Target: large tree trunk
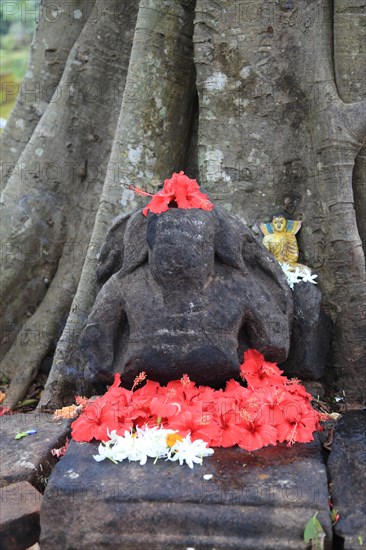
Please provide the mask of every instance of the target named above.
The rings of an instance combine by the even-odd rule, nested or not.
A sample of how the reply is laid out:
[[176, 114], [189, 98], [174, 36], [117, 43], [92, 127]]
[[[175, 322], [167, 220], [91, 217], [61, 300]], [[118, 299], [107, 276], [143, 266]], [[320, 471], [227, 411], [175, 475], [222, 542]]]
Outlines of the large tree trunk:
[[172, 3], [167, 11], [165, 0], [141, 0], [126, 86], [112, 151], [91, 240], [93, 248], [85, 261], [79, 285], [66, 326], [57, 348], [52, 369], [42, 401], [48, 406], [54, 403], [55, 395], [67, 401], [71, 399], [76, 387], [81, 394], [90, 391], [81, 381], [77, 343], [95, 298], [96, 292], [95, 284], [96, 280], [95, 272], [98, 260], [98, 252], [105, 238], [107, 230], [112, 220], [120, 211], [121, 207], [130, 210], [138, 206], [135, 194], [122, 186], [138, 181], [140, 185], [153, 192], [166, 176], [184, 165], [192, 109], [194, 89], [194, 70], [192, 58], [193, 2]]
[[[4, 327], [10, 327], [3, 340], [5, 356], [0, 369], [12, 378], [8, 399], [13, 402], [21, 398], [43, 359], [59, 342], [41, 405], [52, 406], [71, 400], [76, 391], [91, 390], [83, 386], [83, 362], [77, 352], [77, 342], [95, 297], [95, 271], [100, 247], [114, 215], [135, 209], [141, 202], [123, 185], [132, 183], [152, 191], [175, 170], [185, 169], [190, 176], [197, 176], [213, 199], [243, 219], [260, 239], [259, 224], [281, 209], [291, 217], [304, 220], [299, 243], [303, 261], [316, 270], [326, 306], [333, 320], [333, 341], [326, 379], [333, 390], [344, 391], [348, 401], [362, 400], [361, 376], [366, 363], [365, 274], [365, 111], [365, 26], [362, 22], [364, 9], [356, 0], [307, 0], [251, 3], [228, 0], [146, 0], [126, 2], [121, 10], [120, 3], [97, 1], [82, 30], [74, 28], [62, 43], [69, 52], [58, 77], [62, 85], [77, 82], [84, 91], [90, 83], [113, 82], [120, 95], [107, 86], [92, 106], [83, 93], [61, 99], [57, 104], [49, 102], [40, 121], [24, 119], [31, 140], [14, 154], [31, 176], [23, 180], [15, 168], [7, 183], [3, 197], [4, 223], [3, 249], [8, 250], [2, 278]], [[30, 173], [38, 157], [49, 167], [68, 159], [77, 175], [73, 179]], [[51, 328], [27, 343], [25, 336], [34, 324]], [[83, 250], [70, 259], [70, 245]], [[35, 44], [43, 32], [40, 24], [36, 33]], [[34, 66], [43, 66], [35, 52]], [[59, 340], [63, 320], [69, 317]]]
[[[20, 171], [20, 167], [17, 162], [45, 110], [51, 101], [58, 102], [62, 95], [68, 94], [69, 90], [67, 86], [57, 88], [60, 82], [70, 50], [81, 31], [95, 3], [95, 0], [77, 0], [71, 4], [68, 0], [42, 0], [39, 7], [37, 28], [31, 47], [31, 53], [26, 75], [19, 90], [17, 84], [10, 82], [5, 82], [5, 92], [8, 97], [17, 97], [16, 103], [12, 111], [11, 116], [0, 138], [3, 164], [2, 169], [1, 187], [3, 187], [12, 171]], [[27, 12], [27, 18], [32, 15]]]
[[36, 374], [42, 360], [53, 351], [77, 288], [83, 263], [88, 247], [104, 179], [115, 130], [129, 59], [137, 10], [134, 2], [127, 3], [122, 11], [119, 0], [110, 1], [107, 6], [103, 0], [98, 0], [81, 33], [69, 53], [57, 94], [62, 90], [59, 101], [51, 101], [19, 158], [18, 165], [26, 167], [24, 171], [14, 170], [2, 194], [1, 217], [3, 249], [6, 254], [2, 267], [1, 289], [3, 326], [2, 353], [6, 353], [1, 364], [1, 370], [12, 379], [7, 399], [13, 404], [23, 397], [27, 387]]
[[[200, 104], [199, 158], [201, 179], [219, 201], [239, 215], [257, 232], [259, 220], [268, 220], [277, 210], [283, 210], [292, 216], [303, 220], [300, 244], [304, 260], [318, 272], [325, 303], [334, 321], [333, 350], [330, 365], [339, 390], [345, 390], [347, 399], [361, 399], [363, 390], [355, 381], [361, 379], [366, 360], [365, 277], [365, 260], [355, 215], [352, 178], [355, 161], [364, 141], [366, 129], [365, 102], [345, 105], [339, 97], [334, 79], [332, 32], [333, 22], [332, 3], [327, 0], [273, 4], [259, 3], [257, 9], [235, 2], [202, 1], [198, 0], [195, 38], [197, 77]], [[245, 10], [238, 13], [238, 6]]]

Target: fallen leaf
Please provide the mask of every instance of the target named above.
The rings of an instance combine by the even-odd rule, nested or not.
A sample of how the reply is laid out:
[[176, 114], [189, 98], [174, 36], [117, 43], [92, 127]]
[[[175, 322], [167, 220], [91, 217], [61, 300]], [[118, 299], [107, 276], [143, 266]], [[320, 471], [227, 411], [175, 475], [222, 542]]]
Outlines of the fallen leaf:
[[304, 534], [304, 540], [305, 544], [311, 543], [312, 550], [324, 550], [324, 543], [325, 533], [321, 524], [317, 518], [318, 513], [317, 511], [307, 523], [305, 527]]
[[53, 420], [58, 421], [56, 420], [65, 419], [71, 419], [76, 417], [80, 409], [77, 405], [72, 405], [70, 406], [63, 407], [60, 409], [56, 409], [53, 416]]

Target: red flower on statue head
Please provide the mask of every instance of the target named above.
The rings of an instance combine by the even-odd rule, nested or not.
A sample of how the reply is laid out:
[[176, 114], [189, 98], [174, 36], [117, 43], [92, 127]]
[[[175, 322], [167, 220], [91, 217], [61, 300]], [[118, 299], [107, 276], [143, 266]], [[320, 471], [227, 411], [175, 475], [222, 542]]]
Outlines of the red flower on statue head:
[[153, 213], [158, 214], [165, 212], [172, 206], [184, 209], [198, 208], [210, 211], [215, 207], [209, 200], [206, 195], [202, 193], [196, 180], [191, 179], [182, 172], [172, 174], [171, 178], [164, 181], [163, 189], [154, 195], [151, 195], [137, 188], [130, 186], [129, 188], [140, 194], [152, 196], [152, 201], [143, 209], [143, 213], [146, 217], [149, 211]]

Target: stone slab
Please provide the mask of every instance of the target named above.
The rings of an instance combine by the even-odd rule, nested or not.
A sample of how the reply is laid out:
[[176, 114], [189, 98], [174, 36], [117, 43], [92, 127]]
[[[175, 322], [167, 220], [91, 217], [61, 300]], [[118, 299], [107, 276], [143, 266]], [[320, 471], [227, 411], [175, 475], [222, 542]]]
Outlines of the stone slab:
[[366, 411], [353, 411], [345, 414], [335, 427], [334, 438], [328, 464], [331, 480], [331, 496], [334, 507], [339, 511], [340, 517], [334, 528], [336, 534], [344, 539], [344, 550], [364, 548], [366, 544]]
[[66, 454], [57, 465], [49, 481], [41, 510], [41, 550], [54, 550], [55, 540], [62, 549], [122, 549], [157, 550], [163, 548], [207, 550], [252, 549], [305, 549], [302, 536], [306, 522], [318, 511], [318, 516], [327, 533], [327, 548], [330, 548], [331, 528], [329, 516], [327, 476], [318, 442], [304, 445], [270, 447], [251, 453], [238, 448], [216, 449], [214, 455], [192, 470], [185, 466], [159, 460], [155, 465], [151, 459], [144, 467], [134, 463], [124, 463], [116, 465], [109, 461], [98, 463], [92, 457], [98, 445], [71, 442]]
[[0, 550], [25, 550], [38, 541], [40, 533], [40, 520], [39, 520], [42, 495], [28, 481], [24, 481], [14, 484], [8, 485], [1, 487], [0, 492]]
[[[0, 417], [0, 486], [21, 481], [28, 481], [40, 490], [43, 491], [47, 478], [50, 474], [57, 460], [51, 454], [51, 449], [63, 446], [70, 431], [70, 420], [62, 420], [54, 422], [51, 414], [32, 412], [33, 413], [19, 414]], [[36, 429], [37, 433], [18, 440], [15, 439], [16, 433]]]

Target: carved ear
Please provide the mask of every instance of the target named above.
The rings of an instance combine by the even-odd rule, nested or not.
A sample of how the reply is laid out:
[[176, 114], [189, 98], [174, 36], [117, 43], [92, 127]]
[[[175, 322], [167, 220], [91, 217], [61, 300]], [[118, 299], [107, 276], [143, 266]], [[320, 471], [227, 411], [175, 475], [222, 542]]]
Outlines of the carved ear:
[[142, 213], [141, 208], [138, 211], [132, 214], [130, 219], [127, 224], [124, 236], [124, 255], [121, 273], [123, 275], [130, 273], [148, 261], [148, 250], [146, 238], [147, 218]]
[[99, 265], [96, 271], [97, 283], [98, 291], [109, 279], [112, 275], [121, 269], [123, 263], [124, 251], [124, 235], [127, 223], [132, 215], [130, 214], [122, 214], [113, 220], [112, 225], [107, 233], [106, 240], [101, 249], [99, 256]]
[[132, 271], [147, 260], [146, 229], [146, 219], [139, 210], [126, 215], [121, 215], [116, 218], [113, 223], [107, 234], [106, 241], [102, 247], [99, 258], [99, 265], [96, 271], [98, 291], [110, 278], [114, 274], [120, 271], [124, 274]]
[[243, 260], [243, 238], [248, 237], [247, 233], [249, 233], [248, 228], [237, 219], [230, 215], [219, 207], [215, 207], [212, 212], [215, 222], [215, 256], [220, 262], [245, 272], [247, 271]]
[[220, 261], [232, 267], [239, 269], [245, 274], [251, 273], [255, 275], [259, 284], [262, 284], [270, 293], [272, 288], [274, 293], [279, 286], [284, 294], [284, 300], [279, 306], [282, 311], [289, 315], [292, 310], [292, 296], [284, 275], [281, 268], [278, 263], [261, 243], [257, 241], [250, 229], [246, 227], [242, 221], [219, 208], [215, 207], [213, 211], [216, 225], [215, 230], [215, 254]]

